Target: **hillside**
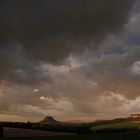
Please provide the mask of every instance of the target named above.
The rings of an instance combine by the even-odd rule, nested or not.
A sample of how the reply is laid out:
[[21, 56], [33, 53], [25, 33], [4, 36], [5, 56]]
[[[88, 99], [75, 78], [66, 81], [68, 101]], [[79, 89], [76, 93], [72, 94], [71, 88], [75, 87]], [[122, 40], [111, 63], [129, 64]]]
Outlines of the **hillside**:
[[92, 131], [108, 130], [118, 130], [133, 129], [140, 129], [140, 119], [131, 119], [128, 118], [124, 119], [124, 120], [120, 122], [116, 121], [116, 122], [112, 120], [112, 121], [109, 122], [109, 121], [103, 124], [103, 123], [93, 126], [91, 128]]

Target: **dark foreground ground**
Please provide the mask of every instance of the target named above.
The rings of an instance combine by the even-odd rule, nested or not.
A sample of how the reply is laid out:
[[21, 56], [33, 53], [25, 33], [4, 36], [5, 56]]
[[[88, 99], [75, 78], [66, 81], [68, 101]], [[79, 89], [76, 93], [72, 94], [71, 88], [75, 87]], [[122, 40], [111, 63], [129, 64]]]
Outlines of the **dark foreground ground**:
[[100, 133], [89, 135], [71, 135], [67, 136], [69, 135], [65, 136], [55, 136], [39, 137], [27, 137], [23, 138], [25, 137], [19, 138], [21, 137], [16, 138], [12, 137], [10, 139], [10, 137], [8, 138], [4, 137], [6, 138], [1, 138], [1, 140], [140, 140], [140, 132], [117, 132], [115, 133]]
[[72, 135], [72, 133], [66, 133], [60, 132], [48, 131], [34, 130], [30, 129], [16, 128], [4, 128], [4, 137], [11, 137], [9, 138], [14, 137], [40, 137], [55, 136], [61, 136], [68, 135]]
[[1, 140], [140, 140], [140, 119], [131, 119], [128, 118], [124, 119], [117, 119], [105, 121], [97, 121], [92, 123], [82, 124], [67, 124], [61, 123], [58, 125], [48, 125], [25, 123], [1, 123], [1, 125], [4, 129], [4, 137], [0, 139]]

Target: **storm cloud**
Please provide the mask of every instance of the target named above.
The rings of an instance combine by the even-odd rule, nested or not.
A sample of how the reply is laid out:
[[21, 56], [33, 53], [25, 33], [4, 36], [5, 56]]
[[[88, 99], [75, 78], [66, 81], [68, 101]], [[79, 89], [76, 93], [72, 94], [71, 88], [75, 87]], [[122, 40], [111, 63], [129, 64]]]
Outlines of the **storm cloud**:
[[70, 53], [78, 52], [86, 48], [87, 44], [95, 49], [99, 46], [97, 45], [89, 45], [89, 42], [94, 40], [94, 41], [99, 43], [109, 33], [119, 32], [127, 21], [130, 10], [134, 4], [134, 0], [113, 1], [111, 0], [104, 1], [102, 0], [87, 0], [89, 1], [79, 0], [66, 0], [68, 1], [62, 0], [61, 1], [55, 0], [42, 0], [40, 1], [36, 0], [32, 1], [20, 0], [11, 0], [3, 1], [0, 2], [0, 17], [1, 21], [0, 26], [1, 33], [0, 35], [1, 45], [1, 49], [7, 47], [12, 44], [19, 44], [22, 46], [23, 50], [29, 58], [34, 58], [38, 60], [45, 61], [55, 62], [62, 58], [66, 57]]
[[[126, 115], [138, 110], [139, 105], [140, 75], [140, 63], [139, 20], [140, 13], [139, 9], [140, 5], [139, 1], [135, 0], [85, 0], [29, 0], [1, 0], [0, 3], [0, 74], [0, 111], [2, 114], [17, 115], [21, 116], [25, 114], [33, 116], [42, 116], [49, 115], [66, 117], [85, 116], [83, 117], [92, 116], [95, 118], [112, 117], [117, 115], [117, 113], [121, 115]], [[106, 110], [102, 111], [101, 110], [104, 106], [106, 106]], [[112, 112], [115, 106], [117, 112]]]

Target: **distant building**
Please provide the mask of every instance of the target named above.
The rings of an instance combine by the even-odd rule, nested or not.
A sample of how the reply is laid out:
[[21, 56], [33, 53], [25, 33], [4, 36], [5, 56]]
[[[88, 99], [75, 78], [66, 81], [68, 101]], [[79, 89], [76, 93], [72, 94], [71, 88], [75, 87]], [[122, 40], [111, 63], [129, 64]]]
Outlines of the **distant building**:
[[131, 114], [130, 118], [140, 118], [140, 114]]

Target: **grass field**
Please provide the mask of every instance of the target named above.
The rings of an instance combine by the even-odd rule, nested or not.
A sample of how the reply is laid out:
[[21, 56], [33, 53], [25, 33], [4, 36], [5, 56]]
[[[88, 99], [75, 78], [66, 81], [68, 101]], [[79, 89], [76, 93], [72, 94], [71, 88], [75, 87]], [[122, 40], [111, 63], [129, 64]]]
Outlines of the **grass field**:
[[108, 129], [115, 129], [113, 130], [118, 129], [127, 129], [128, 128], [129, 129], [138, 128], [139, 130], [140, 126], [140, 122], [138, 121], [125, 121], [123, 122], [111, 124], [108, 124], [96, 126], [91, 128], [91, 130], [95, 130]]

